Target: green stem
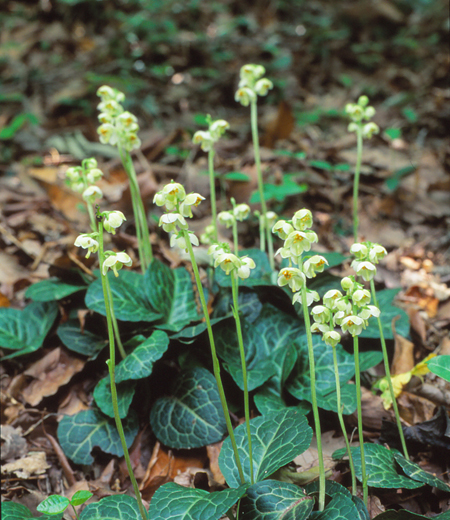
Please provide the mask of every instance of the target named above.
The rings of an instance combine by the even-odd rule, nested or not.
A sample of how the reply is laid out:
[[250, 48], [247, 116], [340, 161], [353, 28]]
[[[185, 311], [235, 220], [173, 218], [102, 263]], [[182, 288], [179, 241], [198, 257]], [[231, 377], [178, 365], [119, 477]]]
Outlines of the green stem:
[[362, 125], [360, 124], [356, 133], [357, 139], [357, 157], [355, 169], [355, 174], [353, 188], [353, 228], [354, 242], [356, 243], [358, 240], [358, 227], [359, 223], [358, 214], [358, 202], [359, 186], [360, 174], [362, 158], [363, 146]]
[[[322, 447], [321, 430], [316, 393], [316, 384], [315, 363], [310, 318], [308, 310], [307, 300], [306, 285], [304, 285], [301, 290], [302, 302], [302, 307], [306, 331], [308, 347], [308, 353], [310, 373], [311, 395], [312, 408], [315, 426], [317, 445], [319, 468], [319, 511], [323, 511], [325, 506], [325, 472]], [[301, 270], [301, 259], [299, 262], [299, 267]]]
[[76, 511], [75, 506], [74, 507], [71, 503], [72, 507], [72, 508], [75, 514], [76, 519], [79, 520], [80, 520], [80, 518]]
[[254, 484], [254, 475], [253, 462], [252, 443], [250, 421], [249, 394], [248, 389], [248, 382], [246, 365], [245, 352], [241, 324], [239, 315], [238, 292], [238, 280], [236, 271], [231, 271], [232, 281], [233, 313], [235, 319], [241, 363], [243, 377], [244, 393], [244, 404], [246, 427], [248, 440], [249, 458], [251, 480], [251, 484]]
[[359, 352], [359, 344], [358, 337], [356, 334], [353, 338], [354, 350], [355, 377], [357, 404], [358, 426], [358, 431], [361, 454], [361, 469], [362, 475], [363, 497], [364, 505], [368, 506], [368, 492], [366, 470], [364, 448], [363, 428], [362, 419], [362, 410], [361, 387], [360, 375]]
[[265, 249], [265, 236], [266, 238], [265, 227], [264, 218], [260, 213], [259, 218], [259, 225], [260, 245], [260, 250], [264, 251]]
[[113, 312], [112, 301], [109, 297], [108, 290], [108, 286], [106, 282], [106, 276], [102, 272], [102, 267], [105, 260], [103, 246], [103, 223], [99, 222], [99, 247], [98, 251], [102, 285], [106, 314], [109, 340], [110, 350], [110, 357], [107, 363], [110, 375], [111, 395], [115, 421], [117, 430], [120, 438], [125, 460], [140, 512], [143, 520], [147, 520], [147, 516], [146, 511], [143, 505], [137, 482], [134, 475], [126, 441], [122, 424], [119, 413], [116, 384], [115, 383], [115, 350], [113, 326], [111, 317]]
[[108, 295], [110, 303], [111, 315], [112, 323], [116, 341], [118, 349], [123, 360], [127, 357], [121, 340], [120, 335], [118, 324], [113, 309], [113, 302], [111, 290], [109, 282], [109, 278], [105, 277], [105, 281]]
[[335, 377], [336, 385], [337, 409], [338, 416], [340, 424], [344, 438], [348, 455], [351, 474], [352, 484], [352, 494], [356, 495], [357, 488], [355, 470], [349, 442], [347, 434], [344, 420], [342, 411], [341, 400], [341, 392], [339, 376], [339, 372], [336, 349], [333, 345], [333, 360]]
[[[266, 231], [267, 241], [271, 230], [268, 225], [268, 221], [266, 217], [267, 209], [264, 194], [264, 188], [260, 157], [259, 142], [257, 118], [257, 99], [256, 99], [250, 103], [251, 109], [251, 126], [255, 160], [255, 164], [257, 173], [258, 185], [258, 189], [260, 198], [263, 221]], [[274, 259], [273, 254], [269, 255], [269, 259], [271, 270], [274, 270]], [[264, 244], [260, 244], [260, 249], [265, 250]]]
[[218, 242], [217, 216], [216, 199], [215, 185], [214, 166], [214, 157], [215, 153], [214, 149], [211, 149], [208, 154], [209, 175], [210, 187], [211, 210], [212, 212], [212, 220], [214, 228], [214, 241]]
[[234, 218], [232, 226], [233, 240], [234, 249], [234, 253], [236, 256], [240, 256], [238, 254], [238, 237], [237, 224], [237, 220]]
[[[403, 431], [400, 416], [392, 382], [390, 371], [388, 355], [382, 324], [380, 316], [377, 318], [381, 343], [383, 356], [385, 371], [389, 386], [390, 393], [395, 416], [400, 438], [405, 458], [409, 459], [409, 456]], [[370, 283], [372, 299], [375, 306], [378, 307], [378, 305], [375, 288], [374, 280], [372, 279]]]
[[95, 214], [92, 203], [86, 202], [87, 210], [88, 208], [88, 213], [89, 215], [91, 228], [93, 232], [97, 232], [98, 231], [96, 218], [95, 215]]
[[224, 390], [220, 374], [220, 364], [218, 359], [211, 325], [206, 301], [204, 295], [203, 289], [192, 245], [189, 238], [189, 234], [187, 230], [182, 230], [181, 233], [185, 240], [187, 248], [189, 254], [200, 299], [201, 304], [205, 319], [211, 351], [213, 366], [213, 370], [217, 385], [226, 423], [240, 478], [241, 483], [245, 483], [245, 479], [236, 442]]

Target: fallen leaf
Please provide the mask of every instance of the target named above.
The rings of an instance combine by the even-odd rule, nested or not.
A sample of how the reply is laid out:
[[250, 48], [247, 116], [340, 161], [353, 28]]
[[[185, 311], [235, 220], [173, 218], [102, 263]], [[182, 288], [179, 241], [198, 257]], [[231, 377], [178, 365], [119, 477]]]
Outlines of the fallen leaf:
[[27, 456], [19, 460], [3, 465], [1, 469], [2, 473], [15, 473], [18, 478], [28, 479], [32, 475], [39, 475], [44, 473], [51, 467], [47, 464], [45, 452], [29, 452]]
[[409, 372], [414, 366], [414, 344], [407, 339], [395, 333], [395, 344], [394, 355], [393, 360], [391, 366], [391, 375], [404, 374], [402, 373]]
[[223, 486], [225, 483], [225, 478], [219, 468], [218, 459], [223, 442], [219, 442], [217, 443], [211, 444], [206, 447], [207, 453], [209, 460], [209, 464], [212, 475], [215, 481]]
[[12, 426], [5, 424], [1, 426], [1, 433], [0, 435], [2, 440], [1, 453], [1, 459], [4, 460], [15, 459], [26, 455], [27, 449], [27, 445], [26, 441], [22, 436], [22, 432], [20, 428], [15, 428]]

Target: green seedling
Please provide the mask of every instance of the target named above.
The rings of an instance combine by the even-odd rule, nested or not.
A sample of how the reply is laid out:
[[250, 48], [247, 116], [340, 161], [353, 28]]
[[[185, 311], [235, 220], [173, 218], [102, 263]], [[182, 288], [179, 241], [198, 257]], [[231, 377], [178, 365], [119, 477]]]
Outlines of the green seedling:
[[75, 508], [83, 504], [93, 496], [93, 494], [86, 490], [78, 490], [73, 496], [71, 500], [60, 495], [51, 495], [37, 506], [37, 511], [51, 515], [62, 515], [69, 505], [72, 506], [76, 519], [81, 520]]

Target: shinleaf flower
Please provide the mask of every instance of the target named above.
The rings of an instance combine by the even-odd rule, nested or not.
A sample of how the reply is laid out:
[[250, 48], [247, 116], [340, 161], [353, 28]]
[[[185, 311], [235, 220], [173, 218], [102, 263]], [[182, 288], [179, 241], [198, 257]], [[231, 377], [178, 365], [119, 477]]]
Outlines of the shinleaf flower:
[[127, 219], [121, 211], [112, 211], [110, 212], [104, 212], [105, 215], [103, 223], [105, 230], [115, 235], [117, 228]]
[[130, 266], [132, 265], [132, 261], [128, 254], [124, 252], [114, 253], [110, 252], [109, 254], [103, 263], [102, 270], [102, 274], [106, 276], [107, 270], [111, 268], [117, 278], [118, 276], [118, 271], [125, 265]]

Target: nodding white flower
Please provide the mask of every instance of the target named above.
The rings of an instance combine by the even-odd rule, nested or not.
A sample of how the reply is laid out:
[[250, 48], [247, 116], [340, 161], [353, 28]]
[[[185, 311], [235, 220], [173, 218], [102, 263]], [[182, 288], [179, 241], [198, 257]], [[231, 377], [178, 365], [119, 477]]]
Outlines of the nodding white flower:
[[349, 277], [343, 277], [341, 281], [341, 286], [343, 290], [347, 292], [351, 292], [352, 291], [355, 284], [354, 280], [353, 280]]
[[326, 307], [322, 305], [317, 305], [311, 309], [311, 314], [315, 322], [325, 324], [329, 323], [331, 319], [331, 311]]
[[303, 267], [303, 271], [308, 278], [314, 278], [318, 272], [323, 272], [325, 267], [328, 263], [324, 257], [318, 255], [314, 255], [304, 262]]
[[330, 346], [335, 347], [340, 342], [341, 338], [339, 332], [335, 331], [331, 331], [325, 332], [323, 335], [323, 339], [326, 344]]
[[379, 133], [379, 128], [377, 124], [373, 122], [368, 122], [370, 123], [365, 124], [362, 129], [362, 134], [364, 138], [371, 139], [372, 136]]
[[359, 289], [354, 292], [353, 291], [352, 298], [353, 302], [359, 307], [362, 307], [369, 304], [371, 299], [371, 296], [369, 291], [365, 289]]
[[365, 281], [369, 281], [373, 279], [376, 273], [376, 268], [371, 262], [365, 261], [361, 262], [354, 260], [351, 265], [357, 274], [357, 275], [362, 277]]
[[209, 125], [209, 131], [211, 136], [215, 143], [220, 138], [230, 126], [228, 122], [222, 119], [221, 120], [217, 120], [213, 122]]
[[80, 234], [77, 238], [73, 244], [77, 247], [81, 247], [84, 249], [88, 249], [86, 256], [86, 258], [89, 258], [91, 253], [97, 252], [99, 245], [98, 241], [94, 239], [91, 234]]
[[343, 310], [340, 310], [334, 314], [333, 319], [334, 326], [335, 325], [341, 325], [342, 322], [344, 318], [351, 315], [351, 308], [345, 311]]
[[87, 158], [82, 161], [82, 168], [89, 170], [96, 168], [98, 164], [96, 159], [94, 158]]
[[71, 167], [66, 170], [65, 175], [68, 180], [72, 183], [74, 183], [79, 182], [82, 178], [82, 168], [80, 167]]
[[359, 243], [355, 243], [350, 247], [350, 251], [357, 259], [361, 260], [365, 259], [368, 253], [368, 249], [366, 245]]
[[111, 99], [112, 99], [118, 102], [118, 103], [122, 103], [125, 99], [125, 95], [121, 92], [116, 89], [110, 87], [106, 85], [102, 85], [97, 91], [97, 95], [104, 101]]
[[277, 214], [273, 211], [267, 211], [265, 216], [266, 222], [267, 220], [268, 225], [273, 226], [277, 218]]
[[176, 231], [178, 227], [183, 230], [188, 228], [185, 218], [181, 214], [177, 213], [168, 213], [161, 216], [159, 222], [159, 226], [163, 227], [164, 231], [169, 232]]
[[364, 320], [367, 322], [368, 319], [373, 316], [374, 317], [379, 317], [381, 313], [380, 309], [376, 306], [372, 305], [367, 305], [360, 311], [358, 315]]
[[[181, 249], [184, 249], [187, 253], [188, 249], [188, 246], [186, 242], [185, 237], [182, 235], [174, 235], [176, 234], [172, 235], [170, 239], [170, 243], [171, 247], [177, 246]], [[192, 232], [188, 231], [188, 235], [190, 243], [193, 245], [197, 246], [199, 245], [199, 241], [197, 236]]]
[[262, 78], [255, 83], [254, 89], [257, 94], [261, 96], [266, 96], [269, 90], [273, 89], [273, 82], [266, 78]]
[[382, 246], [378, 244], [372, 244], [370, 248], [369, 249], [369, 256], [368, 254], [369, 260], [373, 263], [377, 263], [387, 255], [387, 253], [386, 249]]
[[110, 143], [112, 145], [116, 144], [118, 140], [116, 130], [114, 126], [110, 123], [105, 123], [98, 126], [97, 132], [99, 135], [99, 139], [101, 143], [106, 144]]
[[311, 332], [313, 333], [320, 332], [323, 334], [331, 330], [332, 330], [330, 326], [328, 324], [316, 322], [311, 325]]
[[350, 122], [347, 128], [348, 132], [357, 132], [359, 128], [358, 124], [354, 122]]
[[102, 178], [103, 174], [103, 173], [100, 169], [96, 168], [90, 168], [86, 175], [86, 178], [89, 184], [93, 184]]
[[251, 269], [255, 269], [256, 265], [253, 259], [249, 257], [244, 257], [240, 259], [242, 263], [241, 267], [239, 267], [237, 271], [237, 275], [242, 279], [247, 279], [250, 275]]
[[242, 106], [247, 106], [252, 102], [256, 100], [257, 96], [256, 94], [251, 88], [247, 87], [243, 87], [238, 89], [235, 95], [235, 99], [236, 101], [241, 103]]
[[226, 252], [222, 244], [212, 244], [208, 249], [207, 253], [212, 256], [214, 260], [220, 255]]
[[280, 247], [277, 251], [276, 250], [275, 256], [279, 255], [283, 258], [290, 258], [291, 256], [291, 252], [289, 248]]
[[234, 215], [231, 211], [223, 211], [218, 214], [218, 219], [220, 224], [225, 225], [227, 229], [228, 228], [232, 226], [236, 220], [235, 216]]
[[158, 192], [154, 195], [153, 203], [157, 205], [157, 206], [161, 206], [165, 205], [166, 200], [166, 196], [162, 191]]
[[115, 230], [127, 219], [121, 211], [112, 211], [110, 212], [105, 212], [105, 216], [103, 222], [104, 229], [110, 233], [115, 234]]
[[118, 277], [118, 273], [117, 271], [121, 269], [123, 265], [130, 266], [132, 265], [132, 261], [128, 254], [124, 252], [114, 253], [110, 252], [110, 253], [104, 261], [102, 267], [102, 274], [106, 276], [108, 269], [112, 269], [114, 273], [115, 277]]
[[142, 143], [141, 142], [140, 138], [134, 133], [129, 133], [124, 136], [123, 137], [122, 142], [125, 149], [130, 152], [132, 150], [140, 148]]
[[165, 197], [165, 203], [166, 207], [169, 211], [174, 209], [178, 202], [182, 202], [186, 197], [185, 188], [180, 184], [175, 182], [171, 182], [163, 187], [160, 193], [162, 193]]
[[272, 232], [278, 235], [281, 239], [285, 240], [294, 230], [293, 226], [289, 223], [284, 220], [280, 220], [275, 223], [275, 224], [272, 229]]
[[299, 291], [305, 284], [306, 278], [302, 271], [297, 268], [290, 267], [281, 269], [279, 273], [277, 282], [279, 286], [289, 285], [289, 286], [293, 292]]
[[194, 144], [200, 144], [202, 150], [208, 152], [213, 149], [213, 148], [215, 141], [209, 131], [197, 131], [194, 135], [192, 140]]
[[[306, 289], [306, 296], [307, 304], [308, 308], [312, 303], [320, 301], [320, 297], [317, 291]], [[301, 304], [302, 304], [302, 296], [301, 292], [297, 292], [294, 296], [292, 302], [293, 304], [297, 302]]]
[[118, 124], [123, 128], [129, 131], [134, 132], [138, 130], [139, 128], [137, 121], [137, 117], [131, 113], [127, 111], [126, 111], [118, 115], [117, 119], [116, 119]]
[[215, 229], [214, 225], [210, 224], [210, 225], [206, 226], [203, 233], [201, 234], [200, 238], [200, 242], [206, 245], [210, 244], [215, 241]]
[[238, 204], [233, 210], [233, 214], [236, 219], [240, 221], [242, 221], [246, 219], [250, 213], [250, 207], [246, 204]]
[[284, 247], [290, 249], [292, 255], [296, 256], [300, 256], [304, 251], [309, 251], [311, 248], [312, 242], [317, 242], [318, 239], [316, 234], [313, 232], [308, 232], [296, 230], [290, 233], [285, 241]]
[[180, 205], [179, 208], [180, 213], [185, 217], [193, 218], [192, 210], [192, 206], [197, 206], [206, 198], [197, 193], [189, 193]]
[[98, 199], [102, 199], [103, 195], [102, 191], [96, 186], [90, 186], [83, 192], [82, 196], [85, 201], [90, 203], [92, 204]]
[[[375, 114], [376, 112], [373, 106], [367, 106], [364, 111], [364, 119], [368, 120], [372, 118]], [[375, 126], [377, 126], [376, 124]], [[378, 127], [377, 128], [378, 130]]]
[[331, 310], [335, 310], [337, 301], [343, 297], [342, 293], [339, 290], [331, 289], [324, 294], [323, 299], [324, 305], [328, 307]]
[[369, 102], [369, 98], [365, 95], [361, 95], [358, 99], [358, 105], [363, 107], [367, 106]]
[[310, 228], [313, 223], [313, 219], [311, 211], [307, 209], [301, 209], [294, 214], [292, 221], [293, 225], [296, 230], [303, 231]]
[[357, 316], [351, 315], [343, 318], [340, 325], [343, 332], [348, 331], [353, 337], [359, 335], [363, 329], [365, 324], [363, 319]]
[[345, 112], [348, 114], [352, 121], [357, 122], [361, 121], [363, 119], [364, 115], [364, 108], [358, 104], [350, 103], [345, 106]]
[[254, 64], [247, 64], [242, 66], [240, 70], [240, 81], [239, 86], [250, 86], [254, 85], [255, 81], [262, 77], [265, 73], [265, 69], [262, 65]]
[[109, 100], [101, 101], [98, 105], [97, 107], [100, 113], [108, 113], [112, 116], [117, 116], [121, 114], [124, 110], [120, 103], [114, 99], [107, 99]]
[[107, 112], [102, 112], [98, 115], [98, 119], [101, 124], [109, 123], [112, 124], [114, 119], [114, 116]]
[[223, 253], [217, 255], [215, 259], [214, 267], [220, 266], [225, 272], [227, 276], [233, 270], [239, 269], [242, 265], [242, 261], [235, 255], [231, 253], [227, 253], [223, 252]]

